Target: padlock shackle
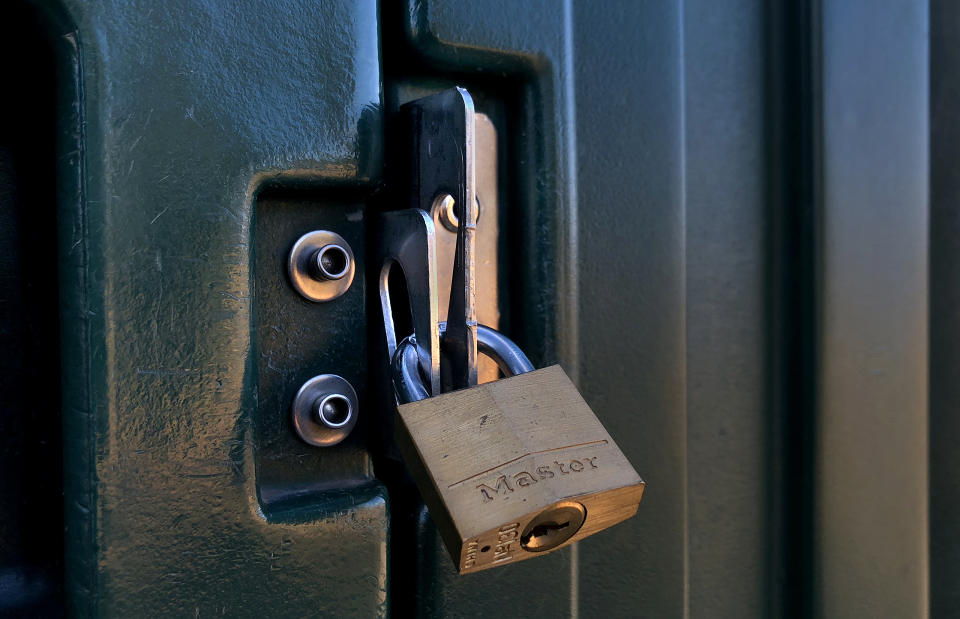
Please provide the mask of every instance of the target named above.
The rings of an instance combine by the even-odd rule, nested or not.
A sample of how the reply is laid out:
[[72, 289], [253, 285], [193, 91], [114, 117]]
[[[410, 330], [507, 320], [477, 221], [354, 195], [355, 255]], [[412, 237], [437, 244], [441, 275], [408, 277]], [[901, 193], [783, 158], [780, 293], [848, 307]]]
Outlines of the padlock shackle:
[[[478, 353], [482, 354], [495, 361], [502, 372], [507, 376], [513, 376], [533, 371], [535, 368], [523, 351], [511, 340], [497, 330], [478, 324]], [[444, 323], [441, 323], [441, 342], [444, 332]]]
[[[391, 363], [393, 385], [399, 405], [424, 399], [430, 396], [419, 370], [416, 342], [414, 336], [409, 336], [399, 343]], [[514, 342], [501, 333], [487, 326], [477, 324], [478, 352], [494, 360], [505, 375], [512, 376], [533, 371], [534, 367], [525, 354]], [[445, 332], [445, 323], [440, 322], [440, 338], [442, 342]]]
[[402, 404], [418, 401], [428, 398], [430, 394], [424, 383], [419, 366], [419, 358], [414, 336], [411, 335], [401, 341], [398, 345], [391, 362], [391, 375], [397, 403]]

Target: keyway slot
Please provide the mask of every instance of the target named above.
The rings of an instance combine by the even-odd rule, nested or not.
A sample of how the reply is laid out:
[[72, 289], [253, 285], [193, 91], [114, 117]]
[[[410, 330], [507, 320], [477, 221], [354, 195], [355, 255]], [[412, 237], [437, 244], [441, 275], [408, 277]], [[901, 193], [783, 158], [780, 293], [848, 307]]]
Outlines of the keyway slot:
[[525, 536], [521, 537], [521, 543], [525, 546], [529, 545], [532, 539], [537, 546], [549, 544], [551, 538], [562, 534], [563, 530], [570, 526], [569, 520], [561, 523], [547, 522], [537, 525]]
[[585, 510], [581, 504], [572, 502], [564, 502], [544, 510], [528, 523], [520, 538], [521, 546], [524, 550], [531, 552], [542, 552], [555, 548], [570, 539], [579, 530], [585, 519]]

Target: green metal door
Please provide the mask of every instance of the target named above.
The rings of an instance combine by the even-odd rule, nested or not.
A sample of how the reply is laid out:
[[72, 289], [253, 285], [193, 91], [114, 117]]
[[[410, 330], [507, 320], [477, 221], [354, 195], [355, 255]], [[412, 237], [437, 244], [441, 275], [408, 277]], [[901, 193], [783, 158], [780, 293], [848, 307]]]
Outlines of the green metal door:
[[[925, 617], [930, 607], [958, 612], [950, 582], [955, 499], [949, 440], [927, 442], [927, 414], [946, 436], [955, 425], [950, 393], [952, 296], [928, 281], [927, 251], [941, 252], [939, 283], [951, 286], [952, 235], [928, 237], [929, 179], [944, 192], [934, 213], [949, 231], [950, 158], [931, 167], [928, 61], [942, 68], [932, 86], [951, 103], [950, 45], [931, 58], [927, 41], [930, 8], [923, 2], [774, 1], [384, 0], [35, 0], [0, 9], [5, 80], [0, 139], [0, 341], [6, 358], [0, 385], [0, 613], [89, 616], [879, 616]], [[377, 290], [376, 223], [381, 212], [398, 208], [405, 165], [400, 105], [456, 85], [466, 87], [497, 129], [500, 325], [540, 367], [560, 362], [648, 486], [637, 517], [542, 559], [459, 577], [391, 444], [392, 415]], [[358, 390], [360, 422], [345, 442], [327, 449], [306, 445], [290, 427], [290, 402], [304, 380], [321, 373], [340, 374]], [[334, 303], [314, 304], [300, 297], [285, 277], [287, 253], [297, 237], [316, 228], [337, 231], [357, 259], [355, 283]], [[932, 350], [942, 363], [928, 381], [928, 304], [946, 335]], [[927, 504], [936, 513], [932, 555]], [[946, 25], [956, 10], [934, 2]]]

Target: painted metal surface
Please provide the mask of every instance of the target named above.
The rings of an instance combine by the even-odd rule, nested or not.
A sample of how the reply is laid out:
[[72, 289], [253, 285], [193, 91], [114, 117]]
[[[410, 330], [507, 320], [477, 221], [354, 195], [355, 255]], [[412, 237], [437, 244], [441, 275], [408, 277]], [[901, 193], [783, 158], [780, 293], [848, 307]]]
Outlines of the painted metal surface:
[[[70, 277], [63, 281], [85, 310], [86, 338], [76, 353], [86, 358], [86, 374], [75, 392], [68, 392], [67, 426], [79, 427], [68, 455], [69, 601], [75, 614], [132, 615], [149, 608], [155, 614], [301, 615], [305, 613], [369, 615], [386, 613], [387, 502], [362, 451], [353, 458], [353, 476], [369, 480], [366, 486], [318, 494], [274, 511], [262, 507], [253, 424], [257, 421], [258, 355], [254, 340], [252, 239], [259, 192], [267, 185], [372, 188], [379, 175], [380, 81], [376, 2], [343, 2], [208, 3], [67, 3], [66, 14], [76, 30], [83, 146], [80, 207], [83, 229], [74, 241], [83, 248], [82, 286]], [[274, 359], [281, 371], [302, 372], [301, 359]], [[288, 407], [275, 412], [288, 421]]]
[[956, 45], [960, 32], [960, 6], [948, 0], [930, 2], [930, 326], [930, 415], [929, 419], [930, 479], [930, 614], [935, 617], [960, 617], [960, 590], [957, 586], [957, 567], [960, 563], [960, 454], [956, 447], [956, 438], [960, 433], [960, 340], [957, 317], [960, 310], [960, 265], [960, 177], [957, 162], [960, 157], [960, 48]]
[[929, 244], [928, 7], [924, 4], [883, 6], [837, 0], [822, 3], [822, 93], [819, 103], [822, 116], [818, 366], [815, 457], [813, 599], [816, 616], [926, 616], [929, 607], [928, 542], [928, 258]]
[[768, 202], [767, 120], [767, 86], [764, 74], [768, 1], [747, 0], [730, 3], [693, 0], [684, 3], [685, 200], [687, 423], [688, 536], [689, 610], [691, 617], [757, 617], [778, 615], [774, 595], [779, 578], [775, 553], [777, 543], [772, 506], [777, 476], [774, 418], [779, 413], [768, 386], [775, 374], [771, 351], [766, 283], [771, 262], [765, 235], [774, 218], [767, 212], [783, 204]]
[[[32, 3], [46, 18], [58, 64], [59, 255], [65, 480], [66, 602], [73, 615], [377, 615], [706, 616], [927, 615], [927, 498], [931, 498], [933, 609], [955, 610], [953, 410], [952, 135], [933, 142], [934, 227], [927, 228], [927, 11], [922, 4], [737, 2], [735, 10], [706, 2], [553, 2], [397, 1], [130, 2], [65, 0], [62, 5]], [[637, 519], [549, 557], [463, 578], [457, 576], [415, 491], [382, 439], [390, 425], [382, 402], [383, 340], [367, 255], [376, 211], [398, 207], [392, 116], [404, 102], [457, 85], [465, 86], [498, 129], [502, 328], [541, 366], [560, 361], [650, 487]], [[356, 251], [357, 278], [340, 305], [310, 304], [286, 284], [284, 260], [294, 240], [312, 229], [338, 230]], [[318, 451], [299, 440], [290, 427], [289, 402], [303, 381], [323, 372], [341, 373], [357, 388], [362, 414], [357, 428], [341, 445]], [[952, 90], [948, 55], [952, 9], [934, 2], [934, 50], [940, 49], [939, 114], [949, 128]], [[931, 493], [926, 490], [927, 295], [936, 338], [931, 345]], [[936, 260], [927, 286], [927, 232]]]
[[[678, 3], [619, 3], [599, 13], [583, 2], [575, 5], [573, 28], [576, 58], [577, 254], [579, 360], [578, 387], [649, 486], [637, 518], [590, 544], [580, 544], [579, 607], [585, 617], [598, 607], [614, 615], [680, 616], [686, 607], [687, 486], [686, 453], [684, 274], [684, 193], [682, 8]], [[612, 124], [604, 118], [631, 118], [629, 123]], [[636, 25], [634, 30], [619, 27], [625, 21]]]
[[[502, 119], [516, 174], [504, 180], [513, 210], [512, 265], [519, 265], [508, 319], [538, 363], [560, 359], [573, 376], [589, 372], [585, 395], [641, 468], [652, 470], [657, 491], [637, 522], [592, 541], [592, 547], [558, 554], [509, 575], [531, 585], [526, 601], [548, 616], [604, 607], [614, 612], [676, 614], [684, 607], [683, 337], [682, 322], [683, 227], [680, 14], [677, 6], [618, 5], [616, 11], [597, 13], [571, 3], [511, 5], [498, 13], [468, 2], [413, 3], [403, 12], [382, 6], [382, 22], [404, 24], [403, 33], [384, 32], [384, 48], [404, 47], [417, 62], [402, 65], [384, 57], [388, 110], [418, 88], [435, 88], [436, 78], [475, 81], [481, 102]], [[153, 313], [154, 345], [127, 349], [121, 367], [139, 367], [138, 352], [180, 352], [169, 328], [183, 316], [169, 287], [159, 296], [163, 255], [179, 255], [182, 244], [229, 249], [238, 265], [221, 291], [244, 299], [245, 232], [249, 231], [256, 182], [359, 186], [377, 181], [379, 125], [373, 79], [371, 13], [363, 4], [309, 10], [285, 4], [267, 8], [255, 20], [245, 7], [165, 8], [181, 22], [134, 44], [124, 45], [152, 19], [128, 6], [74, 8], [81, 40], [92, 34], [99, 45], [83, 52], [94, 61], [87, 73], [92, 152], [115, 155], [92, 163], [110, 172], [88, 189], [100, 218], [92, 249], [108, 254], [102, 269], [116, 278], [112, 291], [146, 288], [141, 297], [112, 299], [121, 317]], [[415, 608], [432, 614], [483, 613], [500, 607], [495, 591], [507, 576], [481, 575], [469, 582], [454, 577], [422, 516]], [[123, 146], [153, 144], [150, 172], [168, 165], [182, 172], [180, 188], [204, 186], [189, 202], [215, 205], [191, 210], [146, 193], [143, 175]], [[133, 277], [113, 266], [126, 249], [150, 237], [134, 231], [147, 225], [156, 236], [150, 266], [160, 277]], [[610, 370], [609, 361], [642, 349], [658, 350], [656, 358], [641, 362], [639, 385]], [[160, 71], [150, 83], [139, 81], [141, 56], [162, 39], [183, 40], [184, 44], [158, 49], [150, 67]], [[135, 119], [137, 111], [164, 128], [161, 144], [150, 143], [134, 123], [118, 124], [117, 118]], [[581, 310], [582, 300], [606, 296], [612, 287], [621, 292], [603, 312]], [[630, 280], [594, 269], [612, 260], [639, 268]], [[129, 565], [108, 563], [106, 572], [123, 569], [127, 579], [108, 589], [113, 595], [134, 588]], [[170, 239], [193, 211], [208, 228]], [[242, 350], [245, 339], [223, 323], [215, 339]], [[620, 338], [639, 305], [647, 318], [633, 339]], [[267, 23], [287, 25], [278, 41], [252, 36]], [[98, 328], [132, 338], [138, 331], [111, 318]], [[142, 388], [114, 402], [130, 407], [152, 393]], [[603, 120], [643, 109], [625, 129]], [[189, 377], [172, 373], [159, 393], [175, 390]], [[196, 317], [234, 299], [223, 295], [196, 310]], [[117, 433], [121, 421], [107, 413], [107, 437]], [[236, 365], [220, 379], [241, 387]], [[177, 88], [139, 92], [169, 78]], [[641, 23], [644, 37], [618, 27], [622, 23]], [[124, 212], [124, 190], [142, 199]], [[284, 66], [284, 78], [278, 85], [267, 66]], [[394, 555], [393, 568], [409, 567], [409, 555]], [[614, 177], [643, 182], [642, 188], [603, 180]], [[281, 58], [285, 46], [303, 51], [303, 57]], [[112, 536], [114, 527], [95, 522], [97, 534]], [[139, 497], [125, 494], [112, 499], [124, 507]], [[328, 30], [332, 23], [351, 23], [360, 35], [348, 29]], [[235, 46], [243, 39], [257, 43], [241, 54]], [[93, 476], [111, 485], [123, 478], [103, 478], [102, 466]], [[625, 79], [616, 85], [602, 76], [619, 72]], [[613, 230], [607, 225], [612, 215], [624, 225]], [[622, 166], [644, 168], [643, 178]], [[111, 228], [123, 212], [123, 230]], [[404, 609], [403, 594], [390, 601]], [[336, 110], [337, 101], [354, 103]]]
[[[573, 378], [613, 436], [640, 471], [662, 457], [656, 468], [658, 493], [635, 520], [579, 546], [512, 569], [513, 574], [479, 574], [469, 579], [456, 579], [423, 517], [420, 555], [436, 557], [436, 565], [422, 564], [417, 607], [422, 613], [473, 614], [500, 612], [500, 598], [489, 594], [515, 580], [526, 583], [524, 606], [549, 616], [606, 609], [615, 613], [678, 614], [683, 608], [683, 567], [682, 360], [682, 236], [679, 12], [677, 7], [618, 4], [600, 12], [568, 3], [515, 3], [495, 11], [474, 2], [410, 3], [409, 19], [405, 41], [385, 39], [386, 109], [413, 96], [438, 75], [451, 75], [472, 90], [479, 111], [488, 111], [489, 91], [511, 107], [510, 121], [497, 127], [511, 137], [511, 175], [500, 181], [513, 189], [505, 205], [513, 228], [507, 259], [517, 268], [507, 328], [539, 366], [558, 359], [573, 377], [590, 366], [593, 381]], [[605, 363], [644, 346], [654, 346], [662, 356], [640, 369], [631, 363], [631, 375], [645, 378], [626, 382]], [[648, 295], [649, 322], [627, 340], [621, 335], [638, 299]], [[648, 166], [655, 183], [639, 194], [622, 182], [624, 178], [640, 179], [625, 169]], [[617, 263], [641, 268], [631, 278], [597, 276], [615, 253]], [[645, 114], [624, 126], [601, 120], [643, 108]], [[601, 291], [612, 306], [602, 312], [589, 300]], [[642, 36], [615, 23], [642, 24]], [[603, 76], [622, 71], [623, 83], [605, 80]], [[649, 262], [642, 268], [636, 262], [641, 248]], [[609, 227], [611, 210], [624, 225]], [[589, 179], [588, 189], [578, 189], [577, 179]], [[393, 46], [405, 48], [408, 56], [396, 54]], [[635, 148], [650, 139], [649, 151]], [[639, 65], [631, 59], [642, 56], [649, 58]], [[587, 127], [580, 142], [577, 127]], [[642, 415], [635, 403], [645, 402]]]

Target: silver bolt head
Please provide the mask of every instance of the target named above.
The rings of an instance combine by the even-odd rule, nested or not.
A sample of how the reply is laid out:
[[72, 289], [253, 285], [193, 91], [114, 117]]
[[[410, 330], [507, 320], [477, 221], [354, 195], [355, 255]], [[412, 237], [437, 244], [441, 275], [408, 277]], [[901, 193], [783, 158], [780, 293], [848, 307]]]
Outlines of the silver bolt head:
[[347, 251], [339, 245], [335, 244], [328, 244], [316, 251], [311, 260], [311, 273], [316, 279], [333, 281], [338, 280], [345, 276], [349, 272], [351, 259]]
[[459, 226], [459, 221], [455, 211], [456, 202], [452, 195], [448, 194], [442, 194], [436, 198], [432, 207], [435, 213], [437, 218], [446, 229], [452, 232], [456, 232]]
[[313, 407], [313, 418], [319, 423], [329, 428], [334, 429], [342, 428], [350, 422], [352, 415], [352, 406], [348, 397], [342, 394], [333, 393], [324, 395], [315, 401]]

